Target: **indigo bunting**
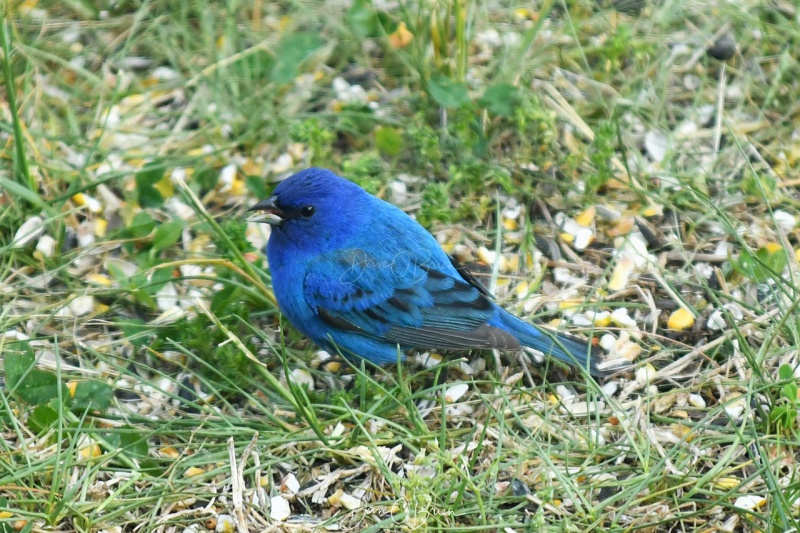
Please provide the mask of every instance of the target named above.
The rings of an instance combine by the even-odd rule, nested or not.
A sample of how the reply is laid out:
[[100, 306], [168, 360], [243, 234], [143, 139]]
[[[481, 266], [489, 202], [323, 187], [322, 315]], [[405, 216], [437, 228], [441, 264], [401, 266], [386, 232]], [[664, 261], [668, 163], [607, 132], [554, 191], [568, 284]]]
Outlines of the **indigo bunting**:
[[380, 365], [397, 362], [399, 350], [449, 350], [494, 349], [513, 351], [527, 348], [585, 368], [594, 376], [603, 376], [599, 357], [589, 344], [575, 337], [540, 329], [518, 318], [495, 304], [486, 290], [470, 275], [453, 262], [430, 233], [400, 209], [370, 194], [360, 187], [326, 169], [309, 168], [291, 176], [276, 187], [272, 196], [256, 204], [247, 211], [256, 212], [249, 220], [269, 223], [272, 227], [266, 249], [275, 297], [282, 312], [293, 326], [326, 350], [359, 357]]

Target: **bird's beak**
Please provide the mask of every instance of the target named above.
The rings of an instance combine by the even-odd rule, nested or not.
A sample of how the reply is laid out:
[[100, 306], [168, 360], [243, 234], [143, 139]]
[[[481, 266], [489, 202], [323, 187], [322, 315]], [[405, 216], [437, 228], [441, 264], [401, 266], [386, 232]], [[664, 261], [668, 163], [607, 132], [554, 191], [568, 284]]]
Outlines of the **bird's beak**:
[[255, 213], [246, 219], [250, 222], [255, 222], [266, 223], [272, 225], [280, 225], [285, 219], [285, 214], [277, 205], [277, 196], [272, 196], [251, 207], [246, 211]]

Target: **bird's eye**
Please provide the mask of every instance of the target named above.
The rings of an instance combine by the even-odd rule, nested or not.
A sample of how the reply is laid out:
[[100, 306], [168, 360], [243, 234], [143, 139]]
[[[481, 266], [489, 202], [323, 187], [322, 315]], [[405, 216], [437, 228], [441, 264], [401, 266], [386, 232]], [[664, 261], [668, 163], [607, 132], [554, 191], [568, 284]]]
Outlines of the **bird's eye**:
[[302, 208], [301, 207], [300, 213], [303, 218], [309, 218], [314, 215], [315, 211], [315, 210], [314, 206], [309, 205]]

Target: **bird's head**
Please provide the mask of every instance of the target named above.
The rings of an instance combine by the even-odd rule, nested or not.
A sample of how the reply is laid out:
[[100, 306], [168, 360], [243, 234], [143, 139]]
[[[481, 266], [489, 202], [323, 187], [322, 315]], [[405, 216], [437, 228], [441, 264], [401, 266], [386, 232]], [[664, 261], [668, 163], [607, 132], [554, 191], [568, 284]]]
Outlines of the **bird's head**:
[[271, 196], [248, 209], [253, 214], [247, 220], [267, 223], [275, 228], [274, 234], [298, 244], [308, 242], [317, 247], [323, 247], [327, 244], [336, 245], [353, 231], [354, 220], [363, 210], [363, 203], [368, 194], [357, 185], [335, 174], [329, 170], [320, 168], [309, 168], [292, 175], [277, 186]]

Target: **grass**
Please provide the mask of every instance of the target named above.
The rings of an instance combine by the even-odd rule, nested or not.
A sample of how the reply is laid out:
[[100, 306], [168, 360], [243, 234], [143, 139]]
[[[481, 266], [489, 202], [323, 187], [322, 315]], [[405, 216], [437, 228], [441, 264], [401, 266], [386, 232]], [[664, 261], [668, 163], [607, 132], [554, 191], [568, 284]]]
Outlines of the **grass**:
[[[347, 5], [249, 2], [121, 2], [109, 4], [78, 2], [8, 2], [3, 8], [0, 104], [0, 419], [0, 526], [5, 530], [305, 529], [459, 531], [695, 530], [792, 531], [798, 523], [798, 263], [798, 50], [797, 8], [789, 3], [544, 2], [523, 6], [494, 2], [402, 2], [392, 8], [362, 0]], [[406, 365], [378, 370], [326, 358], [280, 319], [260, 248], [265, 238], [240, 220], [245, 208], [268, 194], [277, 179], [309, 165], [328, 166], [411, 213], [491, 287], [504, 306], [527, 318], [568, 322], [631, 357], [636, 366], [601, 385], [558, 368], [527, 369], [514, 360], [478, 353], [447, 359], [448, 372]], [[592, 242], [584, 249], [568, 227], [557, 226], [558, 212], [591, 228]], [[728, 34], [736, 50], [707, 51]], [[623, 311], [628, 316], [591, 320], [592, 312]], [[676, 328], [679, 308], [692, 319]]]

